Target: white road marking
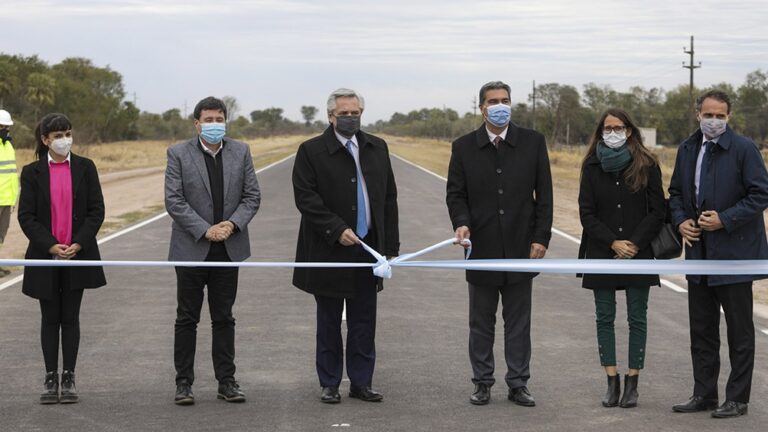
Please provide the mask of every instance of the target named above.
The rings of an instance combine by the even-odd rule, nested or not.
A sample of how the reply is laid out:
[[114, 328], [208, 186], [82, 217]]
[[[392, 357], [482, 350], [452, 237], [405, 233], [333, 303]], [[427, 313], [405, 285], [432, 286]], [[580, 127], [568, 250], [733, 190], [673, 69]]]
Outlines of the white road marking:
[[768, 335], [768, 329], [763, 329], [761, 330], [764, 334]]
[[[166, 211], [161, 213], [146, 220], [109, 235], [101, 239], [96, 242], [100, 245], [134, 231], [158, 220], [168, 215]], [[0, 291], [12, 286], [23, 280], [23, 275], [19, 275], [0, 285]], [[258, 174], [283, 162], [295, 156], [293, 153], [281, 159], [255, 171]]]

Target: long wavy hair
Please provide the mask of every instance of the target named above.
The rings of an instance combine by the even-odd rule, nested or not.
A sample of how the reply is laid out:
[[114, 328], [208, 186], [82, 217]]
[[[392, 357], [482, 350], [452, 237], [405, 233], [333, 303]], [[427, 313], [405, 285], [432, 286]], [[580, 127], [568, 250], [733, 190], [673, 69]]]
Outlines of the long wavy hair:
[[626, 145], [632, 157], [632, 161], [628, 167], [624, 170], [624, 177], [631, 192], [635, 193], [646, 187], [647, 187], [649, 170], [655, 166], [659, 165], [658, 158], [644, 146], [640, 131], [631, 117], [626, 111], [616, 108], [612, 108], [605, 111], [600, 118], [597, 124], [587, 151], [582, 163], [582, 173], [588, 160], [596, 152], [598, 144], [603, 141], [603, 129], [606, 118], [610, 116], [617, 118], [622, 121], [629, 135], [627, 139]]

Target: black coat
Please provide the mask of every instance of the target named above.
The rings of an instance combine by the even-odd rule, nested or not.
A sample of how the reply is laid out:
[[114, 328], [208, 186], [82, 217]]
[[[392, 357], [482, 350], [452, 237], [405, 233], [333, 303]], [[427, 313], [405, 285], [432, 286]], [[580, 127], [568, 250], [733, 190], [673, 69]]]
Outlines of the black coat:
[[[302, 214], [296, 250], [296, 262], [354, 262], [360, 260], [359, 246], [342, 246], [338, 240], [343, 231], [356, 226], [357, 178], [355, 160], [337, 139], [333, 129], [329, 127], [319, 136], [302, 143], [298, 149], [293, 170], [293, 185], [296, 206]], [[399, 250], [397, 191], [387, 145], [382, 139], [361, 131], [356, 135], [359, 146], [359, 159], [369, 198], [372, 229], [377, 243], [369, 245], [383, 255], [397, 257]], [[323, 296], [352, 298], [355, 291], [355, 269], [337, 269], [295, 268], [293, 276], [293, 284], [304, 291]], [[380, 278], [377, 282], [380, 291], [383, 286]]]
[[[759, 150], [751, 140], [735, 133], [729, 126], [712, 150], [704, 188], [704, 210], [716, 210], [725, 228], [715, 231], [702, 231], [702, 242], [693, 242], [693, 247], [686, 247], [685, 259], [741, 260], [768, 259], [768, 250], [763, 213], [768, 205], [768, 173]], [[695, 221], [697, 217], [694, 177], [699, 144], [703, 141], [702, 132], [698, 130], [679, 146], [674, 171], [669, 188], [672, 219], [676, 226], [689, 218]], [[766, 278], [766, 275], [710, 275], [707, 282], [711, 286], [740, 283]], [[701, 283], [701, 275], [687, 275], [687, 280], [694, 283]], [[702, 243], [707, 250], [704, 254]]]
[[[453, 142], [447, 181], [447, 194], [446, 201], [454, 230], [460, 226], [469, 227], [473, 259], [529, 258], [531, 242], [549, 246], [553, 214], [553, 197], [551, 176], [546, 143], [543, 135], [530, 129], [522, 128], [510, 123], [505, 141], [500, 142], [498, 151], [491, 143], [485, 125]], [[475, 285], [498, 286], [516, 283], [534, 277], [535, 273], [524, 273], [477, 271], [466, 271], [466, 280]]]
[[[615, 253], [610, 246], [614, 240], [629, 240], [640, 249], [634, 259], [653, 259], [650, 243], [658, 234], [664, 221], [665, 211], [665, 202], [660, 168], [656, 166], [648, 170], [648, 182], [646, 187], [634, 193], [630, 191], [622, 173], [608, 173], [602, 170], [600, 163], [596, 156], [592, 155], [582, 170], [578, 202], [581, 222], [583, 229], [579, 258], [596, 259], [613, 259]], [[628, 275], [584, 274], [582, 286], [586, 288], [611, 288], [644, 287], [660, 284], [659, 275]]]
[[[21, 189], [18, 210], [18, 220], [21, 228], [30, 242], [25, 255], [25, 259], [53, 259], [48, 251], [54, 245], [59, 243], [52, 233], [51, 220], [50, 185], [49, 167], [47, 157], [23, 167], [20, 179]], [[96, 236], [104, 220], [105, 210], [101, 188], [96, 167], [90, 159], [71, 154], [70, 163], [73, 199], [72, 242], [80, 244], [83, 249], [72, 259], [79, 260], [101, 260], [96, 240]], [[55, 282], [53, 276], [54, 267], [24, 267], [23, 293], [31, 297], [41, 299], [54, 299], [59, 287]], [[102, 267], [71, 267], [68, 272], [70, 289], [96, 288], [107, 284]]]

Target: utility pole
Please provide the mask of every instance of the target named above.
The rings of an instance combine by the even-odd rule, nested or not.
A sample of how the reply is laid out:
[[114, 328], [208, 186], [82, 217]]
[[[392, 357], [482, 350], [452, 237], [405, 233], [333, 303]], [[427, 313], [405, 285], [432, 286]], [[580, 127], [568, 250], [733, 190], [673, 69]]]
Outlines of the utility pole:
[[535, 80], [533, 80], [532, 92], [531, 96], [532, 100], [532, 129], [536, 129], [536, 89]]
[[473, 96], [472, 105], [473, 112], [473, 116], [476, 116], [477, 114], [478, 105], [477, 100], [477, 96]]
[[694, 70], [702, 67], [700, 61], [697, 66], [694, 63], [694, 36], [691, 34], [690, 41], [690, 51], [683, 46], [684, 53], [690, 55], [690, 62], [686, 65], [685, 61], [683, 61], [683, 68], [689, 69], [690, 73], [689, 92], [689, 131], [692, 132], [695, 128], [695, 118], [694, 97], [693, 93], [694, 83]]

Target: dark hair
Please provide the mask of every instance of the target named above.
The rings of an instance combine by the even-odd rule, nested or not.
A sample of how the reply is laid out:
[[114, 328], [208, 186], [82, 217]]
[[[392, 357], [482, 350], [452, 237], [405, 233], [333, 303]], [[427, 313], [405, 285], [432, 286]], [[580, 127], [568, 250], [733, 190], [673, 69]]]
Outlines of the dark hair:
[[196, 120], [200, 120], [201, 112], [204, 110], [213, 110], [222, 111], [226, 120], [227, 116], [227, 108], [223, 101], [219, 99], [211, 96], [205, 98], [198, 102], [194, 109], [193, 115]]
[[34, 131], [35, 137], [35, 141], [37, 145], [36, 152], [38, 160], [41, 160], [45, 158], [49, 148], [43, 142], [43, 137], [47, 137], [49, 133], [54, 132], [66, 131], [72, 129], [72, 125], [69, 119], [64, 114], [58, 113], [50, 113], [43, 117], [36, 126]]
[[582, 173], [588, 161], [592, 155], [596, 153], [598, 143], [603, 140], [602, 136], [605, 121], [608, 116], [618, 118], [630, 132], [626, 144], [632, 157], [632, 161], [629, 166], [624, 172], [624, 177], [627, 182], [630, 191], [635, 193], [646, 187], [648, 182], [648, 173], [651, 168], [660, 165], [657, 156], [651, 152], [644, 146], [641, 134], [639, 129], [626, 111], [620, 109], [612, 108], [605, 111], [598, 122], [592, 136], [590, 144], [586, 154], [582, 162]]
[[701, 111], [703, 103], [705, 99], [711, 98], [726, 104], [727, 106], [727, 113], [730, 114], [731, 110], [731, 101], [729, 95], [725, 92], [717, 89], [713, 89], [705, 92], [698, 97], [696, 101], [696, 111], [699, 112]]
[[511, 96], [511, 90], [510, 86], [501, 81], [492, 81], [487, 83], [482, 86], [479, 92], [479, 106], [482, 106], [485, 101], [487, 91], [490, 90], [502, 89], [506, 90], [509, 96]]

